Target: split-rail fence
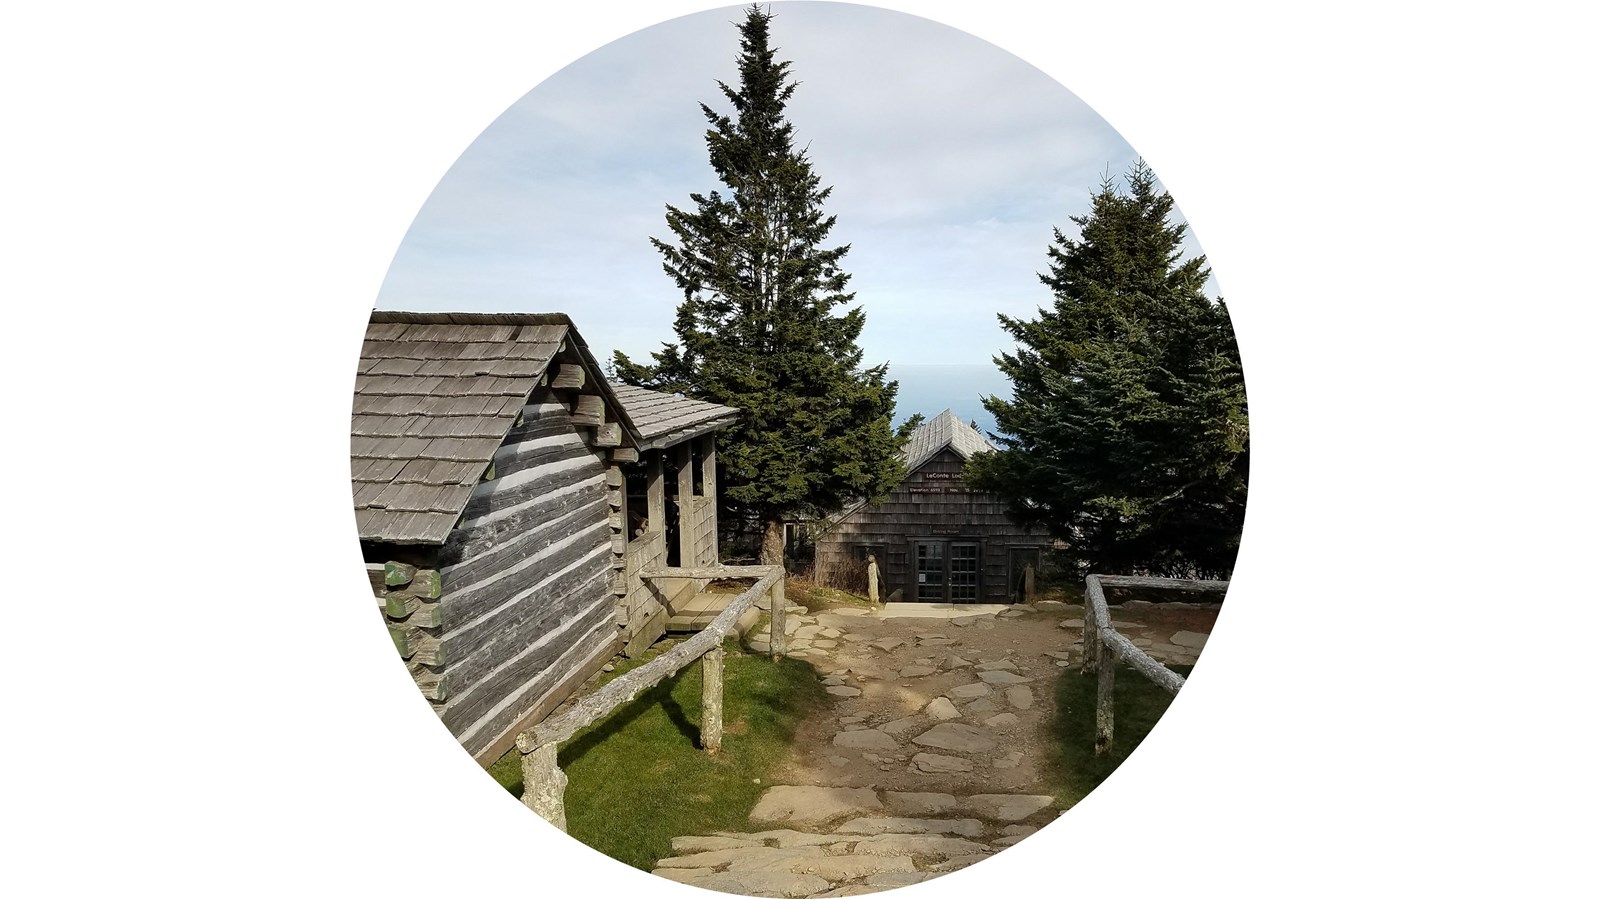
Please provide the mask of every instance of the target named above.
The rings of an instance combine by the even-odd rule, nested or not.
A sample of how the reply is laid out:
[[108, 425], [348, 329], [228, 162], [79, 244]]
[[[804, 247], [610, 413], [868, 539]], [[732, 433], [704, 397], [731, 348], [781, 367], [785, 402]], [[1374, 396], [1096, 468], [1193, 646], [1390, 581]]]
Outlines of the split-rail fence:
[[1104, 575], [1089, 574], [1086, 579], [1086, 614], [1082, 668], [1084, 674], [1098, 674], [1095, 719], [1095, 755], [1109, 753], [1112, 746], [1114, 725], [1113, 698], [1115, 672], [1119, 661], [1124, 662], [1169, 693], [1176, 695], [1185, 683], [1185, 678], [1151, 657], [1113, 627], [1104, 593], [1104, 587], [1168, 590], [1202, 594], [1226, 594], [1228, 581]]
[[733, 599], [706, 628], [655, 659], [616, 678], [563, 711], [520, 733], [515, 744], [522, 755], [523, 803], [562, 830], [566, 830], [564, 795], [567, 779], [557, 762], [558, 747], [578, 732], [699, 659], [702, 665], [701, 748], [710, 754], [720, 751], [723, 732], [723, 640], [742, 615], [762, 596], [771, 593], [770, 655], [775, 662], [786, 653], [784, 570], [782, 566], [717, 566], [700, 568], [661, 568], [640, 572], [644, 580], [687, 579], [695, 580], [756, 578], [755, 583]]

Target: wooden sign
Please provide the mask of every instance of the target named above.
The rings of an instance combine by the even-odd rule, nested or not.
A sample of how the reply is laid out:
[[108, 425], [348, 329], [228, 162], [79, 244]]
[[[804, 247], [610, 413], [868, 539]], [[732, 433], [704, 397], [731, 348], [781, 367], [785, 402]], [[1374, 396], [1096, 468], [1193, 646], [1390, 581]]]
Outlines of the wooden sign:
[[961, 473], [940, 472], [925, 472], [923, 475], [923, 480], [928, 481], [958, 481], [963, 479]]

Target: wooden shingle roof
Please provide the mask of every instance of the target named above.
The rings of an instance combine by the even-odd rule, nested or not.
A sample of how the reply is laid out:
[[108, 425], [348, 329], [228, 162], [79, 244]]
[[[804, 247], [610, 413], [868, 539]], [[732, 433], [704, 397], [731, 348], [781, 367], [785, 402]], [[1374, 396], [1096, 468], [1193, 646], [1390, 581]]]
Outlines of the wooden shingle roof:
[[379, 542], [442, 544], [535, 385], [572, 330], [565, 315], [540, 315], [376, 312], [371, 316], [360, 356], [351, 419], [351, 481], [360, 539]]
[[936, 456], [942, 450], [947, 446], [965, 461], [978, 453], [991, 451], [995, 449], [980, 433], [946, 409], [932, 419], [925, 422], [910, 435], [904, 453], [907, 473], [914, 472]]
[[622, 384], [612, 383], [611, 388], [634, 426], [639, 449], [643, 450], [667, 447], [731, 424], [739, 413], [737, 408], [692, 399], [676, 394], [670, 394]]

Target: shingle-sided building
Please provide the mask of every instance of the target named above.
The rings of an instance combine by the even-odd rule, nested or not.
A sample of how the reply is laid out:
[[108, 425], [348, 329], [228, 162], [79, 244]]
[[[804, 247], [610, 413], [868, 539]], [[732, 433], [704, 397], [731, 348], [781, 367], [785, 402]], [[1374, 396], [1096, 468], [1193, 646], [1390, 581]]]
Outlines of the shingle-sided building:
[[876, 557], [883, 583], [880, 593], [889, 600], [968, 603], [1022, 602], [1026, 569], [1039, 569], [1041, 550], [1052, 543], [1042, 530], [1020, 526], [1006, 514], [1002, 499], [992, 494], [974, 491], [963, 483], [963, 463], [975, 454], [995, 449], [975, 430], [946, 409], [912, 433], [904, 454], [908, 476], [880, 505], [860, 504], [836, 516], [816, 539], [816, 562], [818, 571], [853, 569], [862, 566], [869, 554]]
[[[637, 651], [660, 636], [668, 616], [665, 600], [638, 576], [645, 566], [666, 564], [668, 533], [677, 537], [673, 561], [705, 566], [717, 562], [714, 433], [738, 415], [734, 409], [633, 388], [613, 389], [570, 320], [562, 314], [374, 313], [370, 319], [356, 380], [351, 429], [351, 480], [359, 537], [379, 605], [412, 675], [447, 727], [480, 762], [489, 763], [508, 747], [519, 731], [541, 719], [609, 658], [625, 647]], [[701, 467], [677, 466], [682, 496], [669, 498], [662, 474], [668, 454]], [[631, 504], [626, 486], [631, 472], [648, 487]]]

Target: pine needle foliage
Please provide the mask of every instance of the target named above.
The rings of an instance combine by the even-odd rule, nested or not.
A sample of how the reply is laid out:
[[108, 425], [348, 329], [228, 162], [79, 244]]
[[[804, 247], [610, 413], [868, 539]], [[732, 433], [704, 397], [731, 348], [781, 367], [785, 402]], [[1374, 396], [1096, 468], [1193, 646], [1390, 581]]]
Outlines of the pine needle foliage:
[[735, 511], [764, 522], [763, 562], [773, 563], [773, 540], [781, 552], [781, 521], [798, 514], [825, 515], [854, 498], [881, 499], [904, 474], [898, 454], [906, 434], [890, 427], [898, 383], [887, 380], [887, 363], [864, 368], [857, 340], [866, 322], [841, 264], [849, 245], [826, 246], [836, 218], [822, 211], [832, 189], [822, 185], [804, 148], [798, 148], [784, 109], [798, 86], [770, 43], [771, 13], [752, 5], [741, 25], [738, 87], [718, 83], [731, 115], [702, 104], [710, 165], [724, 187], [691, 195], [689, 205], [667, 207], [666, 222], [673, 240], [652, 239], [668, 275], [683, 297], [673, 324], [677, 340], [652, 354], [653, 363], [639, 364], [616, 352], [613, 371], [624, 382], [733, 406], [742, 410], [738, 424], [719, 435], [718, 452], [725, 499]]
[[1066, 542], [1079, 566], [1099, 572], [1222, 577], [1231, 572], [1243, 523], [1248, 465], [1248, 414], [1239, 354], [1227, 308], [1202, 292], [1209, 273], [1204, 256], [1182, 260], [1181, 244], [1187, 226], [1171, 222], [1173, 202], [1141, 159], [1126, 176], [1125, 193], [1109, 177], [1093, 197], [1089, 214], [1071, 217], [1081, 234], [1071, 239], [1056, 228], [1042, 282], [1054, 293], [1054, 303], [1031, 320], [999, 316], [1017, 347], [994, 360], [1012, 383], [1012, 398], [986, 397], [985, 406], [996, 418], [1001, 452], [979, 456], [967, 465], [972, 486], [1002, 494], [1017, 519], [1043, 525]]

